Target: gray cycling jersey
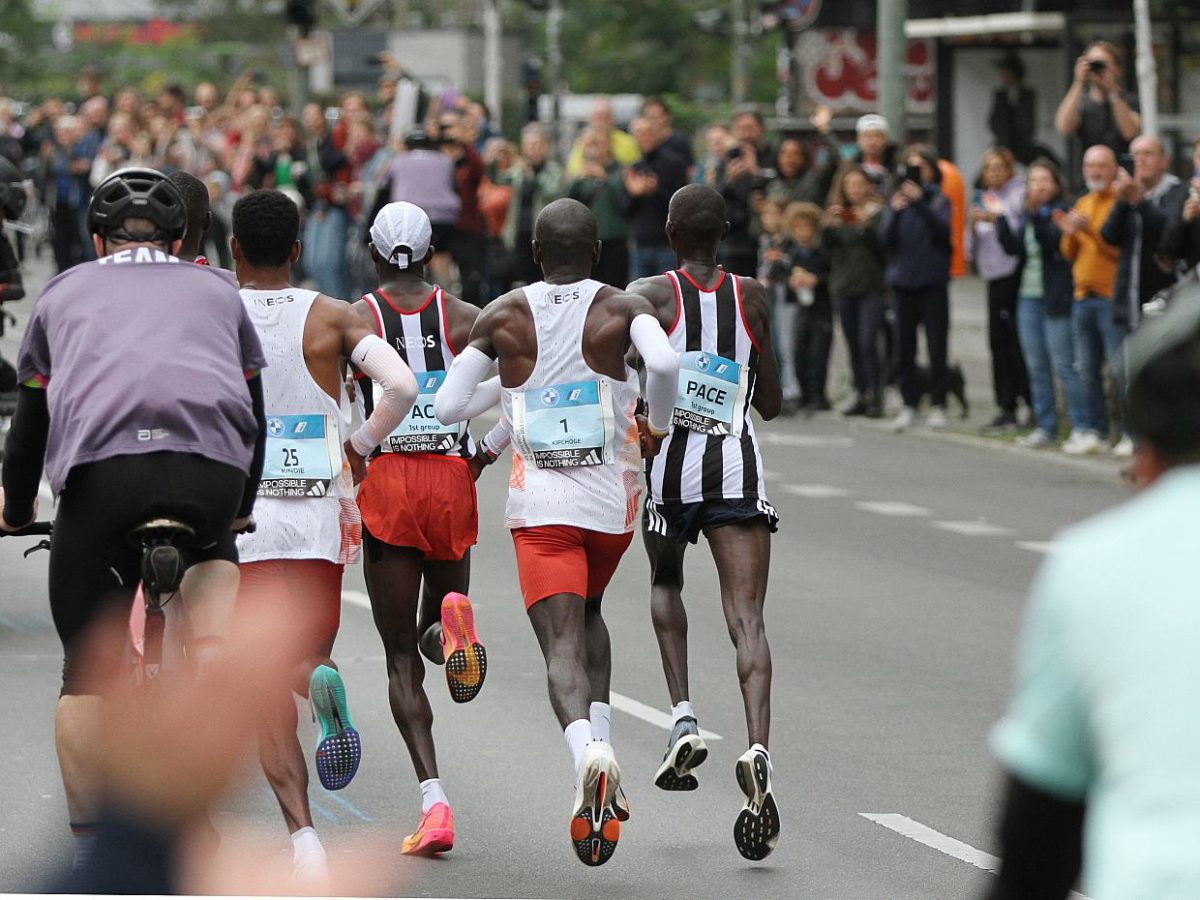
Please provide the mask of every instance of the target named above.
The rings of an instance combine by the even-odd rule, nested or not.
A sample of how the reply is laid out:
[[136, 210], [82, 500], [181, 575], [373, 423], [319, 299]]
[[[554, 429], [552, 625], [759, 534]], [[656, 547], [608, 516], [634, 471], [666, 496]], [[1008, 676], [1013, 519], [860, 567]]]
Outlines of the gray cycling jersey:
[[57, 495], [72, 467], [113, 457], [166, 451], [192, 453], [249, 471], [257, 429], [245, 377], [266, 366], [263, 351], [230, 272], [187, 263], [154, 249], [129, 249], [70, 269], [47, 282], [26, 330], [18, 358], [19, 380], [46, 387], [50, 421], [45, 471]]

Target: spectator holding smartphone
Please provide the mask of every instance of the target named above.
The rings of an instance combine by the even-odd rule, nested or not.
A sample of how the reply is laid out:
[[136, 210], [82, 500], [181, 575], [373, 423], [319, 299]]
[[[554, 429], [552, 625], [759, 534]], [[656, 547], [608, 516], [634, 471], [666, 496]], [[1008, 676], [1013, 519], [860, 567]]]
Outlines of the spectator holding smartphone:
[[1136, 96], [1120, 86], [1121, 70], [1121, 54], [1117, 47], [1107, 41], [1094, 41], [1076, 61], [1072, 84], [1059, 106], [1055, 116], [1056, 129], [1065, 137], [1075, 137], [1085, 149], [1099, 144], [1110, 147], [1116, 156], [1127, 153], [1130, 142], [1141, 132], [1141, 117]]
[[1193, 143], [1193, 175], [1185, 191], [1180, 195], [1181, 205], [1170, 212], [1162, 240], [1161, 249], [1164, 256], [1174, 260], [1187, 271], [1200, 264], [1200, 138]]

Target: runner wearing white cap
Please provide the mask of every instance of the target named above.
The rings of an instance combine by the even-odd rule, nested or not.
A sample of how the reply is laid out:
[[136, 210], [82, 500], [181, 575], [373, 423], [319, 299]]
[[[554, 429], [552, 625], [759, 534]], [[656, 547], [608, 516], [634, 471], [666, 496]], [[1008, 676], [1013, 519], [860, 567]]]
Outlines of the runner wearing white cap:
[[[483, 684], [487, 663], [485, 651], [475, 632], [472, 607], [468, 598], [470, 549], [477, 537], [477, 505], [474, 481], [496, 454], [473, 441], [465, 424], [444, 427], [433, 414], [434, 398], [455, 355], [465, 346], [479, 309], [426, 282], [424, 268], [434, 252], [430, 219], [417, 205], [396, 201], [381, 208], [370, 229], [371, 252], [380, 284], [354, 306], [362, 321], [398, 351], [416, 374], [420, 394], [411, 412], [383, 442], [358, 493], [366, 546], [365, 575], [376, 623], [384, 646], [389, 676], [389, 695], [394, 719], [408, 747], [422, 791], [422, 817], [417, 830], [403, 841], [402, 853], [428, 855], [451, 850], [454, 842], [454, 818], [439, 778], [432, 734], [432, 712], [423, 685], [425, 667], [421, 655], [444, 668], [451, 695], [458, 703], [472, 700]], [[480, 412], [499, 401], [498, 379], [473, 408]], [[363, 397], [369, 406], [373, 392], [367, 381]]]

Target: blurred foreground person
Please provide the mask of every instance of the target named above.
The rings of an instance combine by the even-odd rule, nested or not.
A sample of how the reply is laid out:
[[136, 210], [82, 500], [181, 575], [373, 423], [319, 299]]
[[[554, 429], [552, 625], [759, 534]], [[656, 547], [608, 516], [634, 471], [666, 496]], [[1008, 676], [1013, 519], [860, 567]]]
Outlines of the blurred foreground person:
[[994, 738], [994, 748], [1009, 777], [1000, 830], [1003, 864], [989, 900], [1065, 898], [1082, 870], [1082, 887], [1091, 898], [1194, 898], [1200, 895], [1200, 772], [1195, 764], [1200, 755], [1200, 607], [1195, 600], [1200, 568], [1194, 532], [1195, 512], [1200, 505], [1200, 290], [1181, 295], [1163, 318], [1147, 322], [1129, 343], [1129, 426], [1134, 439], [1133, 477], [1143, 492], [1137, 498], [1074, 529], [1061, 537], [1034, 587], [1018, 655], [1015, 697]]

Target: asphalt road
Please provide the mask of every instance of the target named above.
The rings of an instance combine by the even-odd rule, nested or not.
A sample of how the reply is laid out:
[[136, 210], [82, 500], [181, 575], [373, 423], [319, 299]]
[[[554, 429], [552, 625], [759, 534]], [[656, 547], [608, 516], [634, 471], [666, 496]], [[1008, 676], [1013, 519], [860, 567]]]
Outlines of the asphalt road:
[[[316, 826], [332, 857], [348, 859], [354, 839], [371, 831], [396, 848], [383, 876], [386, 895], [456, 897], [791, 897], [857, 900], [921, 900], [976, 897], [987, 883], [998, 777], [986, 739], [1007, 698], [1016, 628], [1030, 581], [1057, 531], [1128, 496], [1111, 462], [1067, 459], [958, 436], [891, 435], [879, 426], [824, 417], [778, 421], [761, 428], [771, 496], [783, 519], [775, 543], [766, 620], [774, 658], [772, 753], [783, 831], [777, 851], [761, 864], [746, 863], [733, 848], [732, 825], [742, 803], [732, 766], [745, 747], [744, 718], [712, 564], [703, 543], [688, 554], [686, 599], [691, 623], [692, 694], [702, 727], [717, 734], [694, 794], [666, 794], [650, 782], [665, 747], [667, 698], [648, 613], [648, 567], [636, 538], [605, 598], [614, 650], [613, 738], [633, 812], [613, 861], [598, 870], [577, 863], [565, 833], [573, 781], [562, 738], [547, 701], [542, 660], [521, 606], [510, 539], [503, 529], [504, 462], [480, 481], [481, 533], [473, 564], [477, 621], [490, 658], [487, 685], [471, 705], [452, 704], [439, 671], [428, 674], [442, 776], [457, 817], [457, 847], [440, 861], [401, 858], [398, 843], [417, 823], [418, 785], [388, 709], [385, 671], [358, 567], [347, 572], [342, 629], [335, 651], [364, 744], [364, 761], [355, 782], [337, 795], [312, 788]], [[26, 542], [0, 541], [0, 792], [0, 892], [36, 889], [68, 855], [66, 815], [51, 736], [61, 660], [46, 601], [46, 556], [20, 557]], [[277, 837], [282, 859], [291, 853], [278, 811], [261, 774], [250, 771], [244, 784], [222, 802], [217, 825], [245, 820]], [[303, 740], [315, 741], [314, 726], [302, 719]], [[12, 334], [2, 342], [9, 359], [15, 347]]]

